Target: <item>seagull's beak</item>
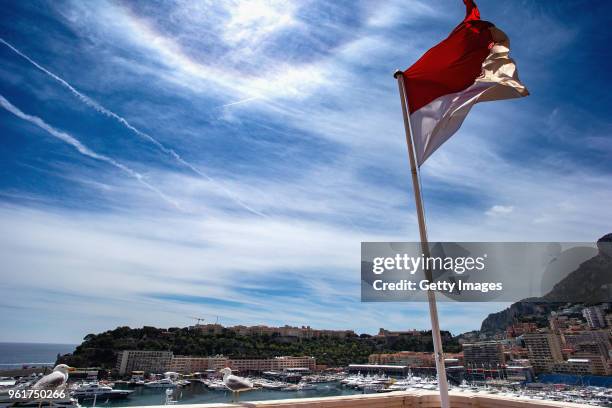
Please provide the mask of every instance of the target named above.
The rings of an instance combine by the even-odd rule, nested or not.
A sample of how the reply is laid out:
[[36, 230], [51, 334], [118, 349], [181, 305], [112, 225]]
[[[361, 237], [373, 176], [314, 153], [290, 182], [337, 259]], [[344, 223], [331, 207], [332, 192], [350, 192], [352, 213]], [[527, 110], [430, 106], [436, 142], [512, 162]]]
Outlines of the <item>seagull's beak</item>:
[[76, 370], [76, 368], [74, 367], [68, 367], [68, 371], [71, 372], [77, 371]]

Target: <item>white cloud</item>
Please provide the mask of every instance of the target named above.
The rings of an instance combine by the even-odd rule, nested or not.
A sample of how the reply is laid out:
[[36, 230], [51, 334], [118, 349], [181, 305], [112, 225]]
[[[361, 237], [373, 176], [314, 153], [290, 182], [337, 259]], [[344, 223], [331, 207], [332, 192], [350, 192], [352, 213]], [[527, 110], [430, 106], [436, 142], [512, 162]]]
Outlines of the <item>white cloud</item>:
[[512, 213], [514, 210], [514, 206], [495, 205], [488, 210], [487, 209], [486, 215], [491, 216], [504, 215]]
[[388, 28], [401, 23], [405, 24], [413, 22], [426, 17], [435, 17], [439, 18], [444, 17], [439, 9], [426, 2], [414, 1], [390, 1], [374, 3], [375, 7], [371, 11], [371, 13], [367, 21], [369, 25], [373, 27]]
[[[307, 324], [315, 327], [344, 328], [375, 332], [379, 326], [400, 328], [398, 321], [423, 330], [428, 327], [426, 304], [360, 304], [359, 299], [359, 239], [388, 240], [390, 236], [369, 234], [361, 237], [348, 227], [332, 228], [325, 224], [287, 219], [260, 219], [248, 220], [217, 214], [213, 217], [149, 217], [133, 213], [104, 215], [85, 212], [33, 209], [6, 206], [0, 207], [0, 228], [14, 233], [0, 237], [0, 252], [4, 268], [11, 276], [0, 289], [2, 306], [10, 304], [13, 309], [1, 317], [2, 327], [28, 320], [28, 324], [18, 331], [4, 334], [2, 340], [39, 339], [74, 342], [87, 333], [102, 331], [118, 325], [180, 326], [189, 324], [188, 315], [220, 316], [223, 324]], [[480, 308], [470, 309], [469, 305], [455, 305], [452, 310], [467, 309], [462, 320], [441, 317], [445, 328], [456, 332], [474, 327], [487, 314]], [[237, 302], [242, 306], [173, 301], [172, 296], [190, 296]], [[265, 290], [277, 290], [279, 297], [241, 291], [255, 284]], [[291, 295], [291, 281], [303, 289], [299, 296]], [[360, 315], [359, 322], [346, 322], [346, 316]], [[148, 296], [162, 293], [166, 300]], [[441, 304], [441, 311], [447, 310], [449, 306]]]
[[245, 0], [238, 1], [228, 7], [230, 17], [224, 26], [223, 37], [229, 44], [235, 45], [255, 51], [269, 36], [278, 31], [298, 24], [294, 16], [295, 12], [296, 4], [292, 2], [283, 0]]
[[[113, 3], [103, 2], [95, 3], [96, 15], [91, 15], [91, 5], [85, 6], [76, 2], [70, 13], [62, 11], [69, 21], [97, 42], [99, 47], [110, 47], [118, 43], [133, 50], [135, 58], [122, 61], [135, 70], [145, 70], [159, 77], [197, 92], [210, 92], [212, 88], [217, 88], [217, 93], [230, 94], [232, 98], [302, 98], [327, 82], [323, 67], [317, 63], [289, 63], [280, 58], [272, 58], [259, 49], [268, 36], [284, 28], [301, 27], [293, 18], [294, 4], [284, 1], [260, 0], [256, 2], [244, 1], [225, 3], [210, 3], [206, 11], [197, 13], [177, 23], [184, 35], [169, 35], [156, 27], [156, 23], [134, 13], [128, 8]], [[194, 38], [202, 36], [202, 27], [215, 27], [211, 33], [221, 28], [222, 51], [193, 42]], [[182, 19], [192, 10], [192, 6], [178, 3], [176, 13]], [[203, 48], [198, 56], [194, 56], [194, 49]], [[257, 69], [247, 70], [248, 65]]]
[[[204, 180], [173, 173], [155, 173], [156, 181], [191, 210], [187, 213], [171, 214], [126, 185], [125, 180], [97, 177], [102, 186], [111, 186], [118, 199], [116, 211], [104, 213], [53, 210], [5, 206], [0, 211], [0, 229], [14, 232], [1, 238], [0, 255], [11, 278], [1, 290], [5, 301], [27, 313], [55, 314], [61, 322], [75, 307], [83, 316], [92, 315], [92, 319], [78, 319], [73, 322], [84, 333], [120, 324], [183, 325], [185, 316], [201, 313], [225, 315], [225, 323], [307, 324], [323, 327], [348, 327], [342, 316], [360, 314], [357, 329], [373, 332], [380, 326], [390, 327], [402, 320], [421, 329], [429, 325], [422, 305], [367, 305], [359, 303], [359, 241], [417, 240], [417, 229], [408, 200], [411, 191], [366, 183], [357, 185], [352, 171], [341, 167], [315, 168], [298, 183], [262, 180], [246, 177], [239, 180], [223, 180], [248, 203], [271, 215], [265, 219], [228, 208], [225, 197]], [[503, 207], [504, 216], [487, 221], [477, 207], [447, 214], [448, 207], [428, 206], [428, 222], [431, 240], [525, 240], [592, 241], [605, 232], [612, 219], [604, 213], [596, 221], [590, 216], [599, 205], [588, 197], [609, 201], [611, 194], [601, 188], [604, 178], [593, 175], [557, 177], [557, 183], [535, 187], [540, 179], [553, 179], [551, 170], [539, 169], [536, 177], [507, 176], [513, 179], [512, 187], [496, 189], [471, 167], [458, 170], [460, 162], [451, 161], [448, 170], [424, 181], [426, 186], [462, 174], [455, 183], [484, 196], [490, 194], [521, 206], [521, 213]], [[475, 329], [488, 312], [496, 311], [498, 305], [480, 306], [456, 305], [464, 310], [463, 320], [449, 319], [447, 306], [441, 306], [443, 327], [457, 331]], [[265, 287], [291, 290], [277, 278], [286, 277], [305, 286], [308, 294], [289, 299], [240, 292], [240, 288], [252, 286], [246, 280], [255, 280]], [[187, 303], [141, 297], [147, 293], [196, 296], [240, 302], [250, 306], [238, 307]], [[578, 191], [572, 198], [566, 197], [563, 205], [551, 206], [541, 201], [544, 196], [554, 201], [563, 194], [560, 186]], [[71, 298], [53, 292], [86, 294], [86, 299]], [[545, 211], [548, 218], [535, 225], [531, 219]], [[60, 309], [48, 312], [50, 301], [56, 298]], [[497, 160], [492, 172], [511, 165]], [[138, 212], [125, 212], [125, 208], [138, 208]], [[43, 298], [28, 291], [47, 294]], [[52, 327], [46, 329], [51, 337]]]

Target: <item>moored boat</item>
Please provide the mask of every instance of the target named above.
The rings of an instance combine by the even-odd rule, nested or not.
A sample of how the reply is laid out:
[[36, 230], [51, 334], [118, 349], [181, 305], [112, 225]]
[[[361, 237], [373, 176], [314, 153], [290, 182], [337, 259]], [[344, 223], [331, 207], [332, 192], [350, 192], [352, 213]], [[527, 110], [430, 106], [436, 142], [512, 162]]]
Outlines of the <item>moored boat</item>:
[[82, 383], [72, 390], [71, 395], [80, 401], [95, 399], [104, 400], [125, 399], [134, 391], [128, 390], [117, 390], [107, 385], [103, 385], [93, 382], [95, 383]]
[[154, 388], [172, 388], [177, 386], [177, 384], [169, 378], [165, 378], [148, 382], [147, 381], [144, 385], [145, 387]]

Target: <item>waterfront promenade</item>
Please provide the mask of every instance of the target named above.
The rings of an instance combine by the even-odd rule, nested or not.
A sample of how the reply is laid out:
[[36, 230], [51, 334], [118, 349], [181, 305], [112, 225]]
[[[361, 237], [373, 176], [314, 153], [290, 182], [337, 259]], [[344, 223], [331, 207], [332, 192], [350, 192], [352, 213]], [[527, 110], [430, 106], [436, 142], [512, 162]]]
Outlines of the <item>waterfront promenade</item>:
[[[439, 393], [432, 391], [419, 391], [415, 392], [397, 392], [382, 394], [375, 394], [314, 398], [289, 399], [266, 401], [213, 404], [180, 404], [181, 408], [436, 408], [440, 408]], [[490, 394], [485, 394], [465, 392], [450, 392], [450, 402], [452, 408], [588, 408], [592, 408], [592, 405], [530, 399]], [[242, 398], [248, 399], [247, 393]]]

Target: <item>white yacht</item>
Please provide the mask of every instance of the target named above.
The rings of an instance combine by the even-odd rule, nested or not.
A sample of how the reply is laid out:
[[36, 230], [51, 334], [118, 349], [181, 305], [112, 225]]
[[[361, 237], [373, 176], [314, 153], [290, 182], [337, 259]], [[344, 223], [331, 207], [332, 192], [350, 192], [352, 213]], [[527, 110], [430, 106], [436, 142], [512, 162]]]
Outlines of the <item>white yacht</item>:
[[91, 383], [82, 383], [72, 390], [72, 396], [80, 401], [94, 399], [94, 398], [103, 400], [114, 399], [123, 399], [128, 397], [133, 391], [129, 390], [116, 390], [109, 386], [100, 384], [96, 382]]
[[145, 387], [154, 388], [172, 388], [177, 386], [177, 384], [169, 378], [163, 378], [163, 379], [152, 381], [145, 383]]
[[288, 386], [288, 384], [283, 382], [277, 381], [271, 381], [262, 379], [253, 383], [260, 386], [265, 389], [278, 390]]
[[297, 391], [303, 391], [316, 390], [317, 388], [318, 387], [314, 384], [310, 384], [306, 382], [299, 382], [297, 386]]

